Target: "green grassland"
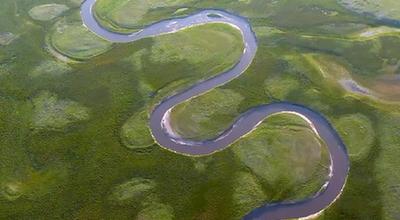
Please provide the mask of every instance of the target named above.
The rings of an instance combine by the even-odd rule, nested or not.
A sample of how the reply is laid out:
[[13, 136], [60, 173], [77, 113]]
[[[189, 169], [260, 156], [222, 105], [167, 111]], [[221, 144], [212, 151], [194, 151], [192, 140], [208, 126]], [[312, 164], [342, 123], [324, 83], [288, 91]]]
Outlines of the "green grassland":
[[[326, 147], [299, 117], [283, 115], [269, 118], [256, 130], [224, 151], [205, 157], [193, 158], [175, 154], [160, 148], [151, 138], [147, 122], [149, 111], [162, 99], [199, 81], [228, 69], [236, 62], [243, 48], [240, 34], [233, 28], [223, 25], [204, 25], [173, 34], [122, 44], [110, 44], [84, 29], [79, 18], [79, 0], [3, 0], [0, 9], [0, 136], [0, 219], [239, 219], [248, 211], [266, 202], [298, 199], [313, 195], [326, 180], [329, 163]], [[336, 0], [311, 0], [175, 1], [119, 1], [97, 0], [96, 16], [103, 25], [114, 31], [129, 32], [161, 19], [185, 15], [203, 8], [221, 8], [248, 17], [258, 37], [259, 47], [256, 57], [249, 69], [242, 76], [228, 84], [180, 105], [172, 112], [174, 128], [183, 136], [198, 139], [213, 137], [227, 127], [241, 113], [254, 106], [281, 100], [296, 102], [317, 110], [328, 118], [344, 140], [350, 154], [351, 168], [345, 190], [336, 203], [325, 211], [318, 219], [397, 219], [400, 214], [400, 163], [400, 112], [398, 103], [349, 93], [338, 85], [337, 78], [347, 74], [361, 84], [393, 98], [399, 97], [395, 79], [379, 87], [374, 83], [399, 74], [400, 34], [395, 26], [349, 10]], [[51, 10], [45, 13], [53, 19], [37, 20], [32, 18], [29, 11], [44, 4], [60, 4], [70, 8], [59, 14]], [[383, 6], [394, 7], [386, 2]]]
[[340, 0], [339, 2], [346, 7], [358, 13], [362, 13], [369, 14], [373, 15], [379, 18], [398, 19], [400, 19], [400, 14], [399, 16], [400, 8], [400, 4], [398, 1], [394, 0], [358, 0], [354, 1], [346, 0]]
[[[234, 65], [238, 60], [243, 49], [241, 37], [237, 30], [220, 24], [213, 24], [183, 31], [173, 35], [162, 36], [155, 39], [150, 50], [142, 50], [125, 59], [125, 62], [130, 64], [138, 72], [141, 79], [141, 83], [138, 87], [140, 93], [144, 96], [153, 96], [154, 100], [149, 100], [149, 104], [140, 112], [134, 115], [123, 125], [121, 135], [122, 139], [127, 146], [131, 148], [136, 148], [147, 147], [154, 143], [147, 126], [148, 116], [155, 102], [160, 101], [159, 93], [165, 98], [165, 93], [170, 93], [186, 86], [188, 86], [188, 82], [198, 81], [219, 73]], [[174, 64], [185, 62], [187, 65], [177, 66]], [[165, 73], [166, 69], [170, 70], [175, 69], [173, 73]], [[173, 85], [174, 82], [182, 82], [177, 85]], [[143, 63], [148, 64], [143, 67]], [[148, 66], [150, 63], [155, 65]]]
[[261, 180], [268, 187], [266, 191], [268, 201], [293, 200], [304, 198], [319, 190], [321, 186], [325, 183], [329, 169], [329, 165], [330, 161], [325, 144], [319, 140], [307, 123], [297, 116], [285, 115], [280, 115], [269, 118], [263, 122], [257, 130], [239, 141], [232, 146], [233, 151], [239, 160]]
[[32, 19], [42, 21], [48, 21], [53, 19], [59, 16], [64, 13], [64, 12], [69, 10], [69, 7], [65, 6], [67, 5], [55, 4], [43, 4], [45, 5], [40, 5], [36, 6], [29, 11], [29, 15], [30, 15]]
[[371, 120], [367, 117], [361, 114], [352, 114], [354, 115], [343, 116], [338, 119], [337, 120], [336, 124], [338, 131], [342, 138], [347, 144], [348, 152], [351, 157], [358, 157], [365, 156], [364, 154], [369, 151], [373, 147], [375, 136], [375, 132], [372, 126]]
[[85, 28], [82, 24], [79, 18], [76, 13], [76, 15], [67, 18], [61, 19], [55, 23], [48, 37], [48, 46], [52, 48], [57, 52], [65, 56], [75, 60], [82, 60], [89, 59], [104, 53], [112, 48], [112, 43], [100, 38]]
[[[295, 36], [291, 34], [280, 34], [280, 40], [284, 41], [296, 47], [300, 50], [312, 53], [319, 51], [315, 56], [306, 55], [308, 61], [320, 71], [325, 81], [335, 81], [339, 82], [342, 79], [353, 79], [363, 86], [374, 92], [376, 96], [388, 101], [398, 101], [400, 96], [398, 85], [387, 79], [395, 78], [399, 71], [399, 67], [400, 35], [398, 32], [388, 29], [379, 31], [375, 29], [372, 29], [379, 32], [375, 36], [362, 37], [353, 34], [345, 38], [339, 38], [330, 36], [306, 35]], [[361, 33], [371, 32], [370, 28]]]
[[239, 94], [227, 89], [216, 89], [205, 95], [200, 96], [188, 102], [183, 103], [174, 108], [171, 114], [171, 120], [175, 122], [172, 125], [177, 134], [185, 138], [201, 140], [208, 139], [215, 137], [221, 132], [229, 127], [235, 117], [239, 114], [238, 107], [244, 98]]
[[105, 1], [99, 1], [96, 5], [96, 16], [101, 23], [103, 25], [115, 31], [122, 32], [131, 32], [140, 28], [147, 23], [152, 23], [161, 19], [166, 16], [179, 14], [179, 9], [193, 4], [194, 0], [170, 0], [166, 1], [158, 0], [131, 0], [115, 1], [107, 0]]

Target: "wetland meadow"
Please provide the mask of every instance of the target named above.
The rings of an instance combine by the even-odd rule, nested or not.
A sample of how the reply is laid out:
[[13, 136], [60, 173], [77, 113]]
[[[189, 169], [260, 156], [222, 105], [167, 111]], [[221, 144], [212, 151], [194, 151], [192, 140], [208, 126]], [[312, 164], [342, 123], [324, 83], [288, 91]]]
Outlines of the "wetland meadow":
[[[269, 117], [252, 132], [222, 151], [203, 157], [190, 157], [165, 150], [154, 141], [149, 125], [150, 116], [155, 106], [163, 100], [201, 81], [231, 69], [241, 57], [244, 47], [240, 31], [226, 24], [207, 24], [190, 28], [174, 33], [143, 39], [129, 43], [113, 43], [96, 35], [83, 25], [80, 10], [81, 0], [1, 0], [0, 16], [0, 219], [132, 219], [149, 220], [190, 219], [239, 219], [263, 204], [308, 198], [318, 192], [329, 177], [331, 162], [326, 144], [301, 117], [285, 114]], [[337, 131], [346, 146], [350, 161], [350, 168], [345, 188], [336, 202], [314, 218], [324, 220], [349, 219], [393, 220], [400, 219], [400, 95], [400, 32], [399, 1], [391, 0], [296, 0], [242, 0], [234, 1], [212, 0], [97, 0], [93, 11], [98, 23], [110, 31], [127, 34], [164, 19], [185, 17], [203, 9], [219, 9], [248, 19], [257, 38], [258, 48], [252, 63], [242, 75], [228, 83], [178, 105], [170, 111], [171, 126], [179, 136], [196, 141], [213, 138], [228, 128], [244, 112], [253, 107], [283, 101], [304, 105], [322, 114]]]

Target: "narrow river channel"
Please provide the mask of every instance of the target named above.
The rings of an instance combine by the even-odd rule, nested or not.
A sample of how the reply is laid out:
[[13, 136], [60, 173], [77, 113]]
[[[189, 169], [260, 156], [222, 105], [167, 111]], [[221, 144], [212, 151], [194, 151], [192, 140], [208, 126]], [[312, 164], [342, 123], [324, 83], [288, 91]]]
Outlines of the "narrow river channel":
[[196, 84], [177, 94], [166, 98], [155, 107], [151, 115], [149, 124], [154, 138], [160, 146], [173, 152], [190, 156], [199, 156], [208, 155], [227, 148], [234, 142], [252, 131], [265, 119], [273, 115], [285, 113], [298, 115], [308, 122], [315, 132], [326, 144], [329, 150], [331, 163], [329, 179], [319, 192], [312, 197], [300, 201], [266, 204], [253, 210], [244, 217], [244, 219], [278, 219], [303, 218], [318, 214], [331, 205], [341, 194], [346, 182], [350, 165], [346, 148], [338, 134], [328, 121], [320, 114], [304, 106], [286, 102], [281, 102], [264, 105], [253, 108], [244, 113], [233, 123], [231, 127], [212, 140], [194, 141], [184, 139], [175, 134], [170, 125], [169, 116], [172, 108], [181, 103], [189, 100], [236, 78], [245, 72], [252, 62], [257, 50], [257, 39], [249, 23], [245, 18], [220, 10], [203, 10], [183, 18], [168, 19], [149, 25], [142, 30], [131, 34], [120, 34], [108, 31], [99, 24], [93, 14], [95, 0], [87, 0], [81, 4], [81, 15], [85, 26], [99, 36], [109, 41], [117, 43], [124, 43], [133, 42], [144, 38], [153, 37], [165, 34], [177, 32], [186, 28], [211, 23], [222, 23], [230, 25], [240, 30], [245, 47], [242, 56], [233, 68], [216, 76]]

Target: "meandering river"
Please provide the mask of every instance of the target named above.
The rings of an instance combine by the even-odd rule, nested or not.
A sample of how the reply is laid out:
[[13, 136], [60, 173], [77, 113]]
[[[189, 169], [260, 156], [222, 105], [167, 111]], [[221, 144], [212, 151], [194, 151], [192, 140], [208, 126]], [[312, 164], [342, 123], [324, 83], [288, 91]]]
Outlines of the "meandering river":
[[186, 17], [165, 20], [152, 24], [137, 32], [130, 34], [120, 34], [108, 31], [99, 24], [95, 18], [93, 12], [96, 0], [87, 0], [81, 4], [81, 15], [85, 26], [99, 36], [111, 42], [122, 43], [132, 42], [142, 39], [180, 31], [185, 28], [212, 23], [225, 23], [238, 29], [242, 34], [244, 46], [244, 52], [234, 67], [216, 76], [196, 84], [187, 89], [165, 99], [155, 107], [151, 114], [149, 123], [153, 137], [161, 147], [177, 153], [192, 156], [199, 156], [211, 154], [229, 147], [232, 143], [254, 130], [264, 119], [273, 115], [285, 113], [298, 115], [308, 122], [315, 132], [326, 144], [329, 150], [331, 163], [329, 179], [319, 192], [312, 197], [301, 201], [285, 202], [264, 205], [253, 210], [244, 217], [244, 219], [277, 219], [300, 218], [308, 217], [319, 213], [331, 205], [340, 195], [345, 185], [349, 169], [349, 160], [346, 148], [338, 134], [328, 121], [320, 114], [304, 106], [286, 102], [273, 103], [253, 108], [242, 114], [225, 132], [211, 140], [199, 141], [186, 140], [176, 135], [170, 125], [169, 117], [172, 108], [181, 103], [189, 100], [221, 85], [225, 84], [243, 74], [252, 62], [257, 50], [257, 39], [249, 23], [245, 18], [220, 10], [203, 10]]

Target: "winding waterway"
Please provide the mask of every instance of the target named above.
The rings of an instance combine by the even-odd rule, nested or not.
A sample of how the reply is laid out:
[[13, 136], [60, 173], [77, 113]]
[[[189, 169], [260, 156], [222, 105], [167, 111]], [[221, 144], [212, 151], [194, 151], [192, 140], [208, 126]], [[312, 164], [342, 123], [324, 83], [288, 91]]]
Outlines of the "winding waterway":
[[244, 113], [234, 122], [230, 128], [212, 140], [194, 141], [184, 139], [175, 134], [170, 125], [169, 117], [172, 108], [181, 103], [189, 100], [238, 77], [247, 69], [252, 62], [257, 50], [257, 39], [249, 23], [245, 18], [220, 10], [203, 10], [186, 17], [165, 20], [149, 25], [142, 30], [131, 34], [120, 34], [108, 31], [99, 24], [95, 18], [93, 12], [96, 0], [87, 0], [81, 4], [81, 15], [85, 26], [90, 30], [101, 37], [112, 42], [121, 43], [133, 42], [145, 38], [176, 32], [189, 27], [213, 23], [224, 23], [239, 29], [243, 38], [244, 50], [240, 59], [233, 68], [216, 76], [196, 84], [187, 89], [165, 99], [155, 107], [150, 117], [150, 127], [153, 136], [160, 146], [176, 153], [192, 156], [199, 156], [211, 154], [229, 147], [232, 143], [254, 130], [264, 119], [273, 115], [285, 113], [298, 115], [308, 122], [315, 132], [326, 144], [329, 150], [331, 163], [329, 179], [319, 192], [312, 197], [301, 201], [286, 202], [270, 204], [266, 204], [253, 210], [244, 217], [244, 219], [277, 219], [300, 218], [308, 217], [319, 213], [331, 205], [340, 195], [345, 185], [349, 168], [349, 160], [345, 146], [336, 131], [322, 115], [304, 106], [286, 102], [273, 103], [253, 108]]

